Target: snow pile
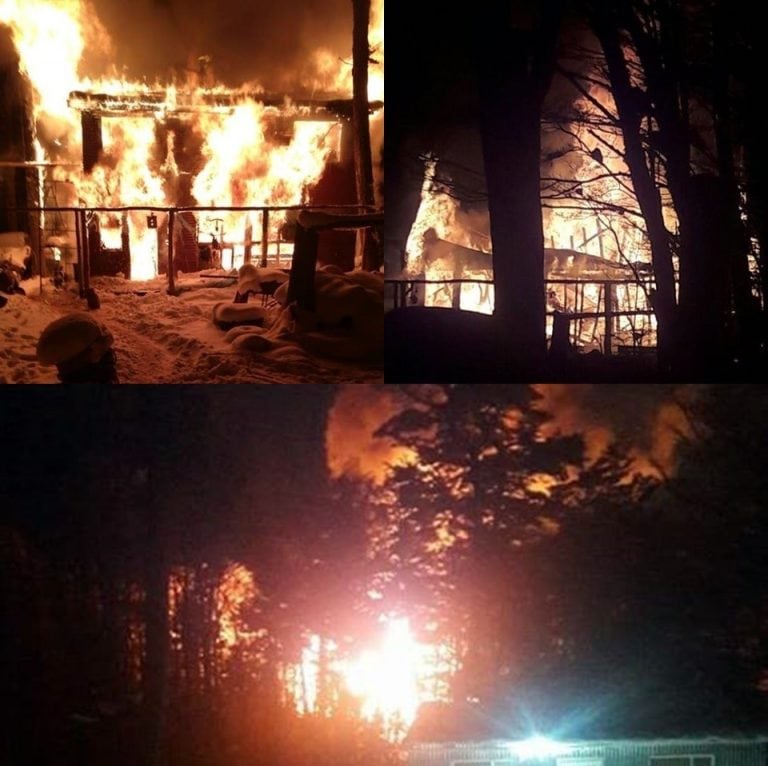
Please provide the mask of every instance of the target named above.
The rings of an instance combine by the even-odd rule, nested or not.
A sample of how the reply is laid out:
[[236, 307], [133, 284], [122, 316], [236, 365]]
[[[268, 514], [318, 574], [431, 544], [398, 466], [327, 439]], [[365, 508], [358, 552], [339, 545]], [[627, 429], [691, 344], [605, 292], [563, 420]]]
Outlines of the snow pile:
[[27, 235], [21, 232], [6, 232], [0, 234], [0, 262], [7, 262], [17, 268], [22, 269], [26, 268], [27, 260], [30, 256], [31, 250], [27, 242]]
[[[201, 274], [183, 275], [178, 283], [179, 297], [168, 296], [166, 282], [162, 277], [146, 282], [128, 282], [120, 278], [100, 277], [91, 280], [101, 302], [101, 308], [91, 313], [113, 336], [120, 383], [312, 383], [379, 382], [383, 381], [383, 365], [379, 362], [353, 362], [322, 357], [280, 332], [284, 309], [276, 308], [269, 312], [273, 323], [270, 328], [275, 334], [267, 353], [252, 350], [245, 352], [233, 343], [233, 339], [211, 322], [214, 307], [220, 303], [234, 304], [238, 277], [210, 279]], [[84, 310], [85, 302], [79, 298], [74, 285], [58, 290], [46, 282], [41, 295], [36, 279], [23, 283], [27, 295], [8, 295], [8, 304], [0, 310], [0, 383], [57, 383], [57, 368], [39, 364], [36, 353], [36, 345], [44, 329], [52, 322], [69, 313]]]

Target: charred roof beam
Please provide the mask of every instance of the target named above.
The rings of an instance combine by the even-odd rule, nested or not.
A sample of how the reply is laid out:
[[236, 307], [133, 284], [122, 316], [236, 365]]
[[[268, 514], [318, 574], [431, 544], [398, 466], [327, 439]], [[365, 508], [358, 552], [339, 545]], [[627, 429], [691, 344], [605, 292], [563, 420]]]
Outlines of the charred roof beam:
[[[261, 93], [234, 91], [179, 92], [171, 94], [165, 91], [135, 91], [116, 94], [85, 91], [72, 91], [68, 98], [68, 104], [71, 108], [98, 116], [112, 116], [170, 114], [189, 114], [210, 111], [228, 111], [245, 102], [254, 101], [274, 110], [276, 114], [290, 113], [297, 119], [327, 120], [350, 119], [352, 112], [352, 99], [292, 99], [285, 96], [272, 96]], [[383, 107], [383, 101], [374, 101], [369, 104], [370, 113], [375, 113]]]

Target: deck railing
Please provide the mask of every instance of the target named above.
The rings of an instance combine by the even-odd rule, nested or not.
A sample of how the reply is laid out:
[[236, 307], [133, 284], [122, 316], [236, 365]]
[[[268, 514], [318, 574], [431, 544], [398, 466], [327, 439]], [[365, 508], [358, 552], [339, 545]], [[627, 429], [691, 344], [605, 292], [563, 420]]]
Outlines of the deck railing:
[[[649, 297], [656, 283], [652, 277], [642, 277], [637, 279], [544, 279], [545, 291], [550, 301], [551, 291], [559, 304], [556, 308], [548, 308], [546, 313], [548, 318], [547, 327], [550, 336], [552, 322], [556, 314], [569, 323], [569, 340], [574, 347], [590, 345], [584, 341], [591, 334], [591, 341], [599, 346], [604, 353], [625, 352], [643, 348], [652, 348], [655, 344], [655, 320]], [[471, 284], [493, 286], [493, 279], [447, 279], [401, 278], [385, 280], [389, 305], [396, 308], [423, 304], [423, 295], [418, 294], [429, 285], [459, 285], [458, 290], [454, 290], [453, 307], [460, 308], [456, 299], [462, 285]], [[590, 287], [592, 293], [597, 293], [596, 299], [588, 299], [586, 294]], [[629, 330], [620, 326], [622, 318], [628, 319]], [[617, 343], [621, 338], [630, 342]], [[622, 292], [622, 301], [617, 297]]]
[[[91, 271], [88, 223], [95, 213], [119, 215], [136, 212], [151, 216], [159, 213], [168, 215], [167, 249], [168, 257], [167, 273], [169, 294], [175, 292], [176, 269], [174, 265], [175, 227], [177, 216], [182, 213], [261, 213], [261, 238], [245, 242], [223, 242], [224, 249], [235, 244], [244, 246], [244, 262], [251, 262], [251, 245], [257, 245], [260, 249], [259, 264], [266, 266], [270, 244], [276, 241], [269, 239], [270, 215], [280, 212], [323, 211], [337, 213], [361, 213], [376, 210], [371, 206], [348, 204], [343, 205], [241, 206], [182, 206], [136, 205], [114, 207], [104, 206], [51, 206], [4, 208], [4, 212], [15, 214], [26, 214], [41, 221], [48, 215], [72, 214], [74, 218], [73, 227], [67, 227], [64, 231], [74, 233], [74, 242], [78, 267], [78, 279], [81, 296], [90, 288]], [[46, 231], [40, 224], [31, 224], [31, 242], [41, 283], [41, 290], [44, 269], [43, 258], [47, 237], [56, 232]]]

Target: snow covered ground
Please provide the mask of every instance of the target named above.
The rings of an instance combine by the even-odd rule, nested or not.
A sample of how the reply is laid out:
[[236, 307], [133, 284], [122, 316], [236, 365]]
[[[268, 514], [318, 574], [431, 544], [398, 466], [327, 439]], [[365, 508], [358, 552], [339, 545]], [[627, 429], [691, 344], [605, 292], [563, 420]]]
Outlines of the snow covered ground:
[[[94, 317], [107, 326], [114, 336], [120, 383], [254, 383], [277, 384], [306, 383], [383, 382], [383, 365], [352, 363], [311, 355], [294, 342], [280, 339], [270, 351], [237, 350], [226, 338], [227, 333], [212, 324], [212, 311], [215, 303], [232, 301], [238, 285], [234, 279], [212, 280], [196, 275], [184, 275], [177, 284], [181, 291], [178, 297], [168, 296], [166, 279], [160, 278], [147, 282], [129, 282], [119, 278], [98, 277], [91, 281], [101, 301], [101, 308], [93, 312]], [[36, 358], [36, 345], [42, 331], [52, 321], [69, 312], [88, 310], [73, 284], [58, 290], [46, 280], [41, 295], [37, 278], [22, 284], [28, 295], [5, 295], [9, 302], [0, 311], [0, 383], [58, 383], [56, 368], [40, 366]], [[250, 299], [261, 304], [259, 296]]]

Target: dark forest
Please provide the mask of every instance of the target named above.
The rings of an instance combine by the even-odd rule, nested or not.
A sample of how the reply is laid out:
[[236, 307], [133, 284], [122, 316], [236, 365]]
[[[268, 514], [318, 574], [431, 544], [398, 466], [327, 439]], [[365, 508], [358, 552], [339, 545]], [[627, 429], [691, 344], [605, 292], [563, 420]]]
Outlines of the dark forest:
[[552, 2], [497, 3], [447, 14], [437, 3], [419, 4], [418, 11], [390, 8], [389, 26], [394, 53], [386, 75], [392, 84], [388, 125], [388, 270], [395, 308], [386, 315], [391, 382], [534, 380], [747, 380], [759, 374], [765, 350], [765, 145], [760, 128], [760, 43], [754, 8], [744, 3], [629, 0], [618, 2]]
[[512, 738], [522, 718], [563, 739], [756, 732], [764, 728], [766, 679], [765, 447], [766, 390], [756, 386], [449, 386], [229, 389], [226, 397], [200, 389], [37, 390], [5, 399], [0, 561], [5, 689], [3, 762], [37, 764], [363, 764], [396, 762], [442, 708], [470, 705], [504, 725]]

